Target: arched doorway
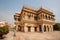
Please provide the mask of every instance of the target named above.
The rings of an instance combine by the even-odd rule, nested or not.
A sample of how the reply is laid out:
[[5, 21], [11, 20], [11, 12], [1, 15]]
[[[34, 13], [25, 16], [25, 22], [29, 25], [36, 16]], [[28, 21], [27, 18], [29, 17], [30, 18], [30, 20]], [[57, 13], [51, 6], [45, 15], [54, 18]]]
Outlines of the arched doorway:
[[37, 32], [37, 27], [34, 27], [35, 32]]
[[21, 31], [21, 27], [22, 26], [18, 25], [18, 31]]
[[40, 24], [39, 27], [39, 31], [42, 32], [42, 29]]
[[44, 33], [46, 30], [46, 26], [44, 24]]
[[32, 27], [28, 26], [28, 32], [31, 32], [31, 28]]

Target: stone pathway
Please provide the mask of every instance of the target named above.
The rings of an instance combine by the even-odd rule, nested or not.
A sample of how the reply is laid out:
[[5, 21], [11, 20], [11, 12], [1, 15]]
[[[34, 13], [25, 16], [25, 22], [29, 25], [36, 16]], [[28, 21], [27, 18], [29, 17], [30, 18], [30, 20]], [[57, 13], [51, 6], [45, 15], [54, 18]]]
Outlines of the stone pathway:
[[16, 36], [13, 36], [12, 32], [11, 32], [8, 34], [7, 34], [5, 39], [3, 40], [60, 40], [60, 31], [55, 31], [53, 32], [47, 32], [43, 33], [31, 32], [26, 32], [28, 33], [22, 32], [18, 32], [17, 31]]
[[3, 39], [5, 40], [13, 40], [12, 32], [10, 32], [5, 36], [7, 37]]

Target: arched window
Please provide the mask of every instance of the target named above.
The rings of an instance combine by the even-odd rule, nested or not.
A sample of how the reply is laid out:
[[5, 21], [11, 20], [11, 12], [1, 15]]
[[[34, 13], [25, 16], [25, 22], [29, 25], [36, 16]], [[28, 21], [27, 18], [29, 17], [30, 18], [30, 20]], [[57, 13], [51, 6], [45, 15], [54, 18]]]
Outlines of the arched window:
[[45, 15], [46, 20], [47, 19], [47, 15]]
[[48, 16], [48, 20], [50, 20], [50, 16]]
[[14, 15], [14, 19], [17, 20], [16, 15]]
[[38, 17], [36, 16], [34, 16], [34, 20], [38, 20]]
[[32, 18], [31, 17], [31, 15], [28, 15], [28, 19]]
[[18, 21], [20, 21], [21, 20], [19, 15], [18, 17]]

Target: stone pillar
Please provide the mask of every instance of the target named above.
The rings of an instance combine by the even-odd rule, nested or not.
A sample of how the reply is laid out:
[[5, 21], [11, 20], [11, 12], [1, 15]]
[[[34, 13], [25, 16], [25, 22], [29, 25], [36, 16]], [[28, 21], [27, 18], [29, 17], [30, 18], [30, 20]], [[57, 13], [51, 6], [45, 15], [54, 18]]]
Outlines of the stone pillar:
[[48, 30], [47, 30], [49, 33], [49, 26], [48, 24], [47, 27]]
[[51, 24], [51, 31], [53, 31], [53, 26]]
[[50, 24], [49, 26], [49, 33], [51, 31]]
[[34, 27], [32, 25], [31, 30], [31, 32], [34, 32]]
[[22, 27], [23, 29], [23, 33], [24, 31], [24, 26]]
[[18, 24], [16, 27], [16, 31], [18, 31]]
[[21, 29], [22, 33], [24, 29], [23, 28], [22, 26]]
[[46, 32], [48, 32], [48, 29], [46, 24]]
[[51, 29], [52, 31], [51, 27], [52, 28], [50, 24], [49, 28], [51, 33]]
[[28, 27], [25, 26], [24, 28], [24, 32], [28, 32]]
[[50, 26], [48, 24], [48, 33], [50, 30]]
[[42, 28], [42, 32], [44, 32], [44, 25], [42, 25], [41, 30]]
[[49, 31], [50, 33], [50, 26], [48, 24]]
[[39, 27], [37, 27], [37, 32], [39, 32]]

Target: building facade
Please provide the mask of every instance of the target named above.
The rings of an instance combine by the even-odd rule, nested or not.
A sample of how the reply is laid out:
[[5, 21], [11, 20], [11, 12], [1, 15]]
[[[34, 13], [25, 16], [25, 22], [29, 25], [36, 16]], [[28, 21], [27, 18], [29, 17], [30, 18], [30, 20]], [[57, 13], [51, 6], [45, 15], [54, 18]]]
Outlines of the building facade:
[[52, 32], [53, 30], [53, 26], [55, 23], [55, 17], [54, 19], [55, 16], [52, 11], [49, 10], [43, 7], [42, 7], [38, 10], [36, 10], [32, 8], [24, 6], [23, 7], [21, 11], [21, 12], [22, 13], [18, 12], [14, 15], [14, 21], [15, 19], [14, 25], [15, 23], [16, 29], [17, 31], [28, 32]]
[[0, 20], [0, 27], [4, 27], [5, 25], [9, 25], [9, 24], [6, 20], [2, 20], [1, 22]]

